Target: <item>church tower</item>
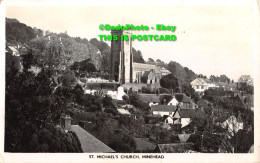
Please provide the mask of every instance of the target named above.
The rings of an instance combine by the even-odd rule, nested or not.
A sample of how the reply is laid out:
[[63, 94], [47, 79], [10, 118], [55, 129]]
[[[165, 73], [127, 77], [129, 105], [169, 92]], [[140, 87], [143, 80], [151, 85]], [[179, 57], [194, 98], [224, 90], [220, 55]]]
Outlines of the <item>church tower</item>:
[[[126, 31], [116, 30], [112, 30], [111, 33], [112, 37], [113, 35], [117, 35], [118, 40], [112, 40], [111, 43], [111, 59], [110, 76], [110, 80], [115, 80], [115, 82], [120, 82], [120, 84], [131, 83], [133, 82], [133, 61], [132, 48], [131, 33], [130, 33]], [[129, 40], [121, 40], [121, 35], [128, 35]]]

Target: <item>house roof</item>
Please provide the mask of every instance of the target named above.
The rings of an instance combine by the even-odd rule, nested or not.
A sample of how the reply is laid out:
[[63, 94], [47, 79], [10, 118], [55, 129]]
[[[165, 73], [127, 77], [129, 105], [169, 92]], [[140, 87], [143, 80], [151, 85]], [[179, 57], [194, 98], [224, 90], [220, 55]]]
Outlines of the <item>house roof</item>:
[[133, 68], [135, 69], [139, 69], [149, 71], [153, 69], [154, 71], [155, 69], [155, 73], [161, 73], [157, 66], [155, 65], [149, 64], [137, 63], [133, 63]]
[[130, 112], [128, 110], [122, 109], [117, 109], [120, 114], [130, 115]]
[[176, 106], [170, 105], [152, 105], [151, 108], [152, 111], [169, 112], [175, 112], [176, 108]]
[[175, 95], [174, 93], [175, 97], [178, 101], [179, 102], [188, 103], [192, 102], [191, 98], [186, 95], [182, 93], [175, 93]]
[[18, 52], [18, 50], [13, 46], [8, 46], [9, 49], [14, 52]]
[[146, 103], [150, 102], [154, 102], [159, 103], [161, 102], [160, 97], [160, 95], [152, 94], [138, 94], [138, 99]]
[[223, 87], [226, 86], [228, 86], [228, 83], [224, 82], [217, 82], [216, 84]]
[[160, 151], [158, 152], [165, 153], [183, 153], [187, 151], [192, 149], [193, 145], [193, 143], [189, 142], [182, 142], [180, 143], [164, 144], [158, 144], [156, 148], [158, 148], [156, 149]]
[[96, 138], [85, 130], [79, 126], [77, 125], [71, 125], [71, 129], [77, 136], [80, 142], [81, 146], [82, 149], [84, 153], [114, 153], [115, 151]]
[[194, 79], [191, 83], [191, 85], [197, 85], [198, 83], [202, 85], [208, 84], [212, 84], [212, 81], [208, 79], [204, 78], [198, 78]]
[[156, 147], [156, 145], [142, 138], [134, 138], [134, 140], [136, 144], [136, 149], [134, 150], [139, 151], [153, 151]]
[[197, 115], [196, 114], [194, 109], [182, 109], [178, 110], [178, 111], [181, 118], [193, 118]]
[[164, 73], [172, 73], [170, 71], [163, 67], [159, 67], [159, 70]]

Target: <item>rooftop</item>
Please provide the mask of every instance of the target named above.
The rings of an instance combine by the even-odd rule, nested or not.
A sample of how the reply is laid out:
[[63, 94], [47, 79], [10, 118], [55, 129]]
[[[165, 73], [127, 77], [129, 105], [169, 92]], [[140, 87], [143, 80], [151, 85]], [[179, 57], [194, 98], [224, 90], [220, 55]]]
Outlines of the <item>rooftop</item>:
[[175, 112], [176, 108], [176, 106], [170, 105], [152, 105], [151, 108], [152, 111], [156, 111], [167, 112]]
[[81, 147], [84, 153], [114, 153], [115, 151], [96, 138], [85, 130], [79, 126], [77, 125], [71, 125], [71, 129], [77, 136], [81, 144]]
[[161, 73], [157, 66], [155, 65], [149, 64], [137, 63], [133, 63], [134, 70], [135, 69], [140, 69], [150, 71], [148, 70], [154, 69], [155, 71], [155, 73]]
[[129, 115], [130, 115], [130, 112], [128, 110], [122, 109], [117, 109], [120, 114]]
[[159, 94], [161, 95], [153, 94], [138, 94], [138, 99], [146, 103], [152, 102], [161, 103], [162, 103], [162, 99], [166, 97], [167, 96], [172, 97], [172, 95], [166, 94]]
[[193, 109], [181, 109], [178, 111], [181, 118], [194, 118], [196, 115], [195, 110]]

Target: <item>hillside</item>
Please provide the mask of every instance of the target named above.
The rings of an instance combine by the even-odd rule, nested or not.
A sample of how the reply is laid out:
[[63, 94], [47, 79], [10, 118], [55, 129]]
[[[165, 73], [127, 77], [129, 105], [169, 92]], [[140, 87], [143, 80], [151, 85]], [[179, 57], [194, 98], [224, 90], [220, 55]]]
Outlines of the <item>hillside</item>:
[[[27, 45], [36, 49], [36, 53], [43, 52], [46, 48], [48, 41], [49, 43], [48, 37], [50, 36], [52, 43], [57, 47], [60, 43], [60, 39], [63, 46], [62, 56], [64, 61], [64, 66], [68, 66], [72, 65], [76, 61], [82, 61], [86, 59], [91, 59], [91, 62], [95, 65], [96, 69], [101, 71], [108, 70], [109, 66], [110, 56], [111, 47], [106, 43], [98, 40], [94, 38], [89, 41], [85, 38], [83, 39], [79, 37], [74, 38], [70, 36], [65, 32], [59, 34], [47, 31], [46, 30], [45, 35], [42, 29], [32, 28], [24, 24], [15, 19], [6, 18], [6, 37], [7, 45], [15, 45], [20, 44]], [[133, 47], [134, 62], [144, 63], [141, 51], [137, 50], [136, 51]]]
[[179, 80], [179, 83], [180, 81], [183, 85], [187, 84], [188, 86], [190, 82], [196, 78], [196, 74], [193, 71], [186, 67], [184, 67], [178, 63], [173, 61], [170, 61], [167, 66], [168, 66], [168, 70], [172, 72]]

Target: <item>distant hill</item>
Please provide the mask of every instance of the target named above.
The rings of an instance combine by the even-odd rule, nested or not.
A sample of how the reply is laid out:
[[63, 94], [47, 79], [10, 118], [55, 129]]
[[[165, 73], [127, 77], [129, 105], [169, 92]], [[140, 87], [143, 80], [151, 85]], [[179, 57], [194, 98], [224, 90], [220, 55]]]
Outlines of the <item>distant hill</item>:
[[[91, 59], [91, 61], [95, 66], [97, 70], [108, 71], [110, 66], [110, 59], [111, 47], [107, 43], [98, 40], [94, 38], [89, 41], [89, 40], [78, 37], [73, 38], [65, 33], [61, 33], [59, 34], [47, 31], [46, 30], [45, 35], [42, 29], [32, 28], [20, 22], [16, 19], [12, 19], [6, 18], [6, 37], [7, 45], [25, 44], [28, 45], [37, 45], [41, 42], [46, 43], [48, 42], [48, 36], [51, 36], [52, 40], [53, 40], [59, 43], [59, 39], [61, 39], [64, 46], [64, 51], [69, 55], [66, 59], [67, 66], [71, 65], [76, 61], [81, 61], [87, 59]], [[144, 63], [144, 59], [143, 59], [141, 51], [137, 50], [133, 48], [133, 56], [134, 62]]]
[[10, 19], [6, 18], [6, 39], [7, 43], [13, 44], [20, 43], [27, 43], [32, 39], [36, 37], [36, 35], [33, 29], [30, 27], [24, 24], [19, 22], [18, 20], [14, 19]]

